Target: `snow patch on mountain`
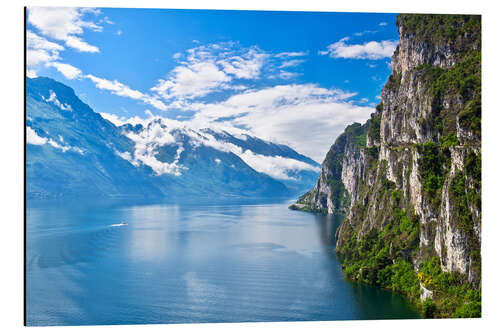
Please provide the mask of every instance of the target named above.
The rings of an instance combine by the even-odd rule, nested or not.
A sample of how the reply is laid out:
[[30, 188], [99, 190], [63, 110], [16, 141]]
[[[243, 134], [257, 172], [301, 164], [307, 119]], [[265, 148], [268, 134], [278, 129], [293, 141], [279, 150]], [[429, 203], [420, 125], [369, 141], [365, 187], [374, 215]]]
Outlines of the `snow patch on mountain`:
[[[290, 174], [299, 171], [307, 171], [320, 172], [320, 167], [291, 158], [283, 156], [270, 156], [256, 153], [249, 149], [245, 149], [228, 141], [231, 137], [247, 141], [248, 135], [238, 131], [233, 135], [226, 130], [201, 129], [197, 128], [188, 122], [184, 122], [163, 118], [157, 116], [143, 121], [134, 120], [129, 123], [122, 119], [117, 119], [107, 116], [108, 120], [118, 122], [122, 125], [127, 124], [132, 125], [132, 128], [122, 127], [126, 136], [135, 142], [134, 153], [130, 154], [116, 152], [120, 156], [136, 166], [140, 163], [150, 166], [157, 175], [168, 174], [180, 176], [187, 168], [179, 163], [182, 152], [184, 151], [183, 144], [188, 144], [195, 149], [201, 146], [209, 147], [224, 153], [231, 153], [242, 159], [245, 163], [256, 171], [266, 174], [276, 179], [285, 180], [296, 180]], [[173, 162], [169, 163], [157, 160], [158, 149], [163, 146], [179, 145]], [[221, 160], [217, 158], [216, 163], [220, 164]], [[213, 135], [217, 133], [218, 139]]]
[[135, 166], [137, 166], [141, 163], [152, 168], [157, 175], [170, 174], [176, 176], [182, 176], [182, 170], [187, 170], [187, 167], [180, 165], [179, 160], [184, 149], [183, 145], [179, 143], [174, 161], [170, 163], [159, 161], [156, 157], [158, 152], [158, 148], [166, 145], [178, 143], [176, 139], [171, 132], [166, 129], [165, 125], [159, 122], [152, 122], [143, 130], [137, 133], [133, 132], [125, 132], [126, 136], [135, 142], [135, 146], [133, 156], [127, 152], [117, 152], [118, 155], [131, 163]]
[[[43, 145], [47, 144], [53, 147], [62, 151], [62, 152], [73, 151], [83, 155], [84, 153], [82, 149], [78, 147], [62, 145], [55, 141], [51, 138], [47, 138], [39, 135], [28, 125], [26, 128], [26, 143], [33, 145]], [[64, 142], [64, 139], [59, 135], [60, 142]]]
[[56, 94], [51, 90], [50, 89], [50, 93], [49, 98], [44, 98], [46, 97], [42, 96], [42, 99], [48, 103], [51, 102], [62, 110], [65, 111], [73, 111], [71, 106], [68, 104], [64, 103], [64, 104], [60, 102], [57, 98]]

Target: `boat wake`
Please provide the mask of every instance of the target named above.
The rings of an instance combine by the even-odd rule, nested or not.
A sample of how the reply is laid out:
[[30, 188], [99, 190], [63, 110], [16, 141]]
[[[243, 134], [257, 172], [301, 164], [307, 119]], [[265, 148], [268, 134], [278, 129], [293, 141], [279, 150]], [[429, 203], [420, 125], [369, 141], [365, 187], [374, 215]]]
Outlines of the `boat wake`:
[[118, 224], [113, 224], [109, 226], [113, 227], [120, 227], [128, 225], [124, 220], [123, 222], [122, 222]]

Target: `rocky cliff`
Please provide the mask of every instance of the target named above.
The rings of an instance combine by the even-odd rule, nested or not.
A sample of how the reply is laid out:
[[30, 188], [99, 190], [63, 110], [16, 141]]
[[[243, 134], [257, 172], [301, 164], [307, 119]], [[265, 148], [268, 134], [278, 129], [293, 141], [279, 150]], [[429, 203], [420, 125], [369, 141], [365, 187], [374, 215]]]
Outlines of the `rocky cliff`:
[[463, 317], [480, 316], [481, 263], [481, 20], [479, 16], [455, 15], [399, 15], [397, 21], [400, 43], [392, 58], [392, 73], [381, 93], [381, 102], [365, 125], [355, 124], [348, 127], [330, 149], [322, 166], [322, 171], [314, 189], [302, 196], [292, 208], [332, 213], [345, 212], [345, 219], [337, 232], [337, 251], [346, 274], [349, 278], [391, 289], [405, 294], [429, 317]]

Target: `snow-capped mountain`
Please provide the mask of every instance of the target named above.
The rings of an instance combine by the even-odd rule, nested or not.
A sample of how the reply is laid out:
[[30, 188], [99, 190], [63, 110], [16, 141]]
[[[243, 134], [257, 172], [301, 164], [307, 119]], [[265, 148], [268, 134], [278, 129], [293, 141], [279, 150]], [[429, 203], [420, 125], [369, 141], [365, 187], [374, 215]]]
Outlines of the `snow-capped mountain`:
[[286, 146], [262, 140], [244, 133], [216, 128], [200, 128], [184, 122], [158, 117], [127, 123], [117, 123], [104, 118], [79, 99], [71, 88], [51, 79], [42, 77], [27, 80], [27, 197], [144, 197], [165, 198], [190, 196], [221, 197], [260, 197], [293, 196], [312, 186], [321, 168], [316, 162]]

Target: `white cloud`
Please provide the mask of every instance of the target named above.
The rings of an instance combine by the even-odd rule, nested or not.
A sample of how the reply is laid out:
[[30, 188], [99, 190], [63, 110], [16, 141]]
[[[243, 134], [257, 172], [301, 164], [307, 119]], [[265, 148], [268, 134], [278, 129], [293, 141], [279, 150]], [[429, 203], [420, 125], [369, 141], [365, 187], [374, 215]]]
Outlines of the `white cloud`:
[[110, 18], [106, 16], [98, 21], [100, 22], [98, 23], [104, 23], [112, 25], [115, 23], [109, 19]]
[[[112, 81], [89, 74], [83, 75], [68, 67], [58, 69], [65, 70], [65, 77], [84, 77], [93, 81], [97, 88], [109, 91], [114, 94], [142, 101], [160, 110], [177, 109], [185, 109], [193, 100], [205, 97], [214, 92], [227, 90], [240, 91], [249, 89], [248, 85], [242, 84], [241, 80], [256, 80], [260, 78], [264, 65], [270, 71], [275, 73], [267, 78], [278, 78], [284, 80], [288, 80], [300, 74], [281, 69], [294, 67], [301, 63], [302, 59], [285, 60], [291, 57], [306, 56], [308, 52], [285, 52], [275, 55], [269, 54], [261, 50], [256, 46], [245, 48], [234, 42], [226, 42], [217, 44], [200, 45], [190, 49], [183, 53], [177, 52], [173, 56], [178, 65], [171, 70], [164, 79], [160, 79], [155, 86], [150, 89], [153, 93], [148, 94], [135, 90], [116, 80]], [[268, 62], [265, 61], [271, 58], [276, 59]]]
[[100, 52], [98, 48], [87, 43], [85, 41], [78, 37], [73, 36], [69, 36], [66, 40], [66, 45], [70, 47], [78, 50], [82, 52], [89, 52], [93, 53]]
[[110, 81], [106, 79], [100, 78], [90, 74], [84, 76], [94, 82], [97, 88], [110, 91], [116, 95], [121, 96], [128, 97], [134, 99], [142, 99], [144, 95], [140, 91], [132, 89], [116, 80]]
[[290, 72], [288, 71], [280, 70], [279, 73], [268, 76], [269, 79], [274, 79], [279, 78], [283, 80], [289, 80], [298, 76], [300, 75], [297, 73]]
[[249, 87], [241, 80], [260, 80], [264, 71], [267, 78], [278, 78], [287, 80], [298, 75], [281, 69], [295, 67], [305, 60], [292, 58], [307, 56], [308, 52], [283, 52], [276, 54], [267, 53], [256, 46], [245, 48], [234, 42], [224, 42], [216, 44], [200, 45], [182, 52], [178, 52], [173, 55], [173, 59], [179, 64], [173, 69], [151, 89], [166, 100], [174, 100], [170, 104], [170, 108], [178, 108], [192, 100], [204, 97], [214, 92], [225, 90], [244, 90]]
[[51, 42], [44, 38], [29, 30], [28, 30], [26, 35], [27, 43], [27, 66], [31, 73], [35, 71], [34, 67], [47, 63], [47, 62], [59, 59], [59, 52], [65, 48], [56, 43]]
[[131, 152], [126, 151], [124, 152], [120, 152], [117, 150], [115, 150], [115, 153], [120, 157], [125, 160], [129, 162], [136, 167], [140, 165], [140, 163], [134, 159], [130, 153]]
[[44, 38], [29, 30], [27, 30], [27, 36], [26, 34], [27, 42], [27, 47], [30, 49], [40, 49], [52, 51], [60, 51], [64, 50], [64, 47], [56, 43], [48, 41], [48, 40]]
[[379, 26], [387, 26], [387, 23], [385, 22], [381, 22], [380, 21]]
[[[287, 173], [291, 171], [306, 170], [319, 171], [319, 168], [294, 159], [276, 156], [265, 156], [240, 147], [223, 139], [216, 139], [212, 133], [206, 131], [204, 123], [185, 121], [178, 121], [149, 114], [149, 118], [140, 120], [132, 119], [132, 123], [141, 123], [145, 128], [138, 133], [130, 132], [124, 134], [135, 142], [135, 149], [133, 154], [116, 152], [122, 158], [137, 166], [141, 164], [150, 166], [157, 175], [166, 174], [180, 175], [187, 168], [179, 164], [179, 160], [184, 148], [178, 144], [180, 135], [189, 137], [189, 142], [193, 147], [206, 146], [227, 153], [232, 153], [239, 157], [249, 166], [258, 172], [262, 172], [276, 179], [293, 179]], [[236, 137], [247, 140], [248, 132], [226, 124], [213, 124], [210, 129], [217, 132], [224, 137], [226, 132]], [[156, 159], [157, 149], [166, 145], [178, 145], [176, 156], [172, 163], [161, 162]], [[118, 123], [122, 124], [130, 121], [119, 118]], [[214, 161], [218, 164], [222, 163], [221, 159], [215, 157]], [[117, 117], [112, 115], [105, 116], [116, 121]]]
[[223, 68], [226, 73], [234, 75], [237, 78], [250, 79], [254, 79], [259, 77], [262, 68], [265, 60], [268, 56], [267, 54], [262, 52], [258, 48], [254, 47], [249, 49], [248, 51], [240, 56], [234, 56], [227, 59], [221, 60], [218, 62]]
[[[234, 95], [222, 102], [216, 103], [192, 103], [189, 108], [197, 112], [191, 122], [192, 126], [199, 128], [210, 128], [226, 126], [229, 132], [235, 128], [246, 128], [246, 133], [269, 141], [286, 144], [301, 153], [321, 162], [329, 148], [337, 136], [341, 134], [347, 124], [354, 122], [364, 122], [374, 110], [370, 107], [356, 105], [347, 100], [357, 94], [342, 91], [337, 89], [325, 89], [312, 84], [276, 86], [259, 90], [249, 91]], [[231, 119], [224, 121], [220, 119]]]
[[280, 156], [267, 156], [259, 154], [256, 154], [249, 150], [246, 150], [238, 156], [247, 164], [255, 170], [259, 172], [264, 173], [276, 179], [288, 180], [295, 179], [287, 174], [289, 171], [302, 170], [307, 170], [319, 172], [320, 168], [312, 166], [306, 163], [293, 159]]
[[66, 78], [71, 80], [80, 77], [82, 73], [81, 70], [69, 64], [62, 63], [58, 62], [51, 62], [47, 63], [47, 66], [54, 67]]
[[102, 112], [99, 114], [105, 119], [109, 121], [115, 125], [116, 126], [121, 126], [126, 123], [127, 123], [127, 119], [124, 117], [120, 117], [114, 114]]
[[27, 66], [28, 68], [33, 70], [32, 67], [38, 66], [38, 65], [46, 63], [50, 61], [55, 60], [59, 58], [58, 54], [46, 51], [47, 50], [37, 49], [28, 49], [27, 52]]
[[204, 132], [202, 136], [192, 136], [192, 139], [198, 141], [198, 144], [207, 146], [218, 150], [224, 152], [232, 153], [239, 157], [249, 166], [258, 172], [264, 173], [276, 179], [289, 180], [294, 179], [288, 175], [289, 171], [309, 170], [319, 172], [319, 168], [297, 160], [280, 156], [268, 156], [255, 153], [250, 150], [246, 149], [245, 150], [238, 146], [229, 142], [218, 140], [212, 135]]
[[167, 74], [165, 79], [160, 79], [157, 84], [151, 90], [157, 92], [163, 99], [175, 99], [180, 101], [203, 97], [213, 92], [223, 90], [237, 90], [243, 86], [239, 83], [233, 86], [231, 82], [235, 79], [242, 79], [247, 80], [259, 78], [263, 66], [268, 55], [257, 47], [241, 48], [238, 43], [230, 42], [216, 44], [202, 45], [189, 49], [184, 53], [177, 52], [172, 57], [180, 64]]
[[291, 60], [288, 60], [283, 62], [279, 67], [280, 68], [294, 67], [297, 66], [305, 61], [306, 60], [300, 59], [295, 59]]
[[[258, 172], [264, 173], [274, 178], [281, 179], [294, 179], [288, 175], [288, 171], [309, 170], [320, 172], [319, 168], [294, 159], [278, 156], [268, 156], [254, 153], [250, 150], [242, 148], [232, 143], [221, 140], [217, 140], [213, 135], [204, 132], [201, 136], [198, 132], [189, 131], [186, 132], [197, 145], [202, 145], [213, 148], [222, 152], [232, 153], [239, 157], [249, 166]], [[238, 130], [234, 128], [230, 129], [227, 128], [223, 129], [236, 137], [238, 136]], [[216, 132], [221, 130], [215, 128]]]
[[36, 78], [37, 76], [36, 70], [32, 69], [27, 69], [26, 72], [26, 76], [29, 78]]
[[178, 145], [176, 152], [176, 155], [172, 163], [163, 162], [159, 161], [156, 157], [158, 147], [170, 144], [176, 144], [176, 140], [165, 126], [158, 122], [152, 122], [141, 131], [142, 132], [136, 133], [130, 132], [125, 134], [135, 143], [133, 157], [129, 152], [121, 153], [117, 152], [118, 155], [136, 166], [142, 164], [151, 167], [157, 176], [158, 175], [168, 174], [176, 176], [181, 176], [183, 170], [187, 170], [187, 168], [179, 164], [180, 157], [184, 149], [182, 145]]
[[87, 21], [83, 19], [86, 14], [98, 15], [100, 11], [86, 8], [64, 7], [30, 7], [28, 10], [28, 22], [34, 26], [44, 35], [51, 38], [62, 41], [68, 46], [82, 52], [99, 52], [98, 47], [89, 44], [81, 38], [85, 28], [95, 31], [102, 31], [102, 27], [91, 21]]
[[275, 57], [281, 58], [294, 57], [300, 57], [308, 55], [308, 52], [305, 52], [302, 51], [298, 52], [282, 52], [275, 55]]
[[118, 127], [127, 124], [135, 125], [140, 124], [144, 126], [148, 124], [151, 120], [155, 118], [149, 110], [146, 110], [145, 113], [147, 114], [148, 118], [142, 118], [138, 116], [131, 117], [129, 118], [117, 116], [118, 115], [114, 114], [102, 112], [100, 114], [103, 118], [109, 121]]
[[102, 31], [102, 27], [91, 21], [84, 20], [83, 17], [88, 14], [95, 15], [99, 15], [101, 11], [90, 8], [29, 7], [28, 10], [28, 22], [33, 26], [38, 29], [39, 33], [46, 37], [43, 37], [31, 30], [27, 30], [27, 74], [31, 77], [36, 77], [36, 73], [40, 66], [44, 65], [54, 67], [63, 74], [66, 78], [71, 79], [78, 77], [81, 73], [78, 69], [68, 64], [63, 64], [56, 61], [60, 59], [60, 52], [66, 49], [63, 46], [56, 42], [48, 40], [47, 37], [57, 41], [61, 41], [67, 46], [82, 52], [100, 52], [97, 47], [89, 44], [83, 40], [81, 36], [86, 28], [95, 31]]
[[131, 98], [136, 100], [140, 100], [155, 107], [156, 108], [162, 110], [166, 110], [167, 106], [157, 98], [143, 93], [137, 90], [132, 89], [124, 84], [116, 80], [111, 81], [106, 79], [100, 78], [90, 74], [88, 74], [83, 77], [90, 79], [96, 86], [99, 89], [110, 91], [112, 93], [119, 96]]
[[391, 57], [398, 44], [398, 41], [387, 40], [378, 42], [376, 41], [370, 41], [363, 44], [349, 44], [345, 43], [350, 39], [346, 37], [332, 44], [327, 47], [327, 51], [320, 51], [320, 54], [324, 55], [329, 54], [330, 57], [335, 58], [369, 59], [374, 60]]
[[222, 83], [230, 81], [230, 77], [217, 67], [213, 62], [206, 61], [190, 64], [187, 66], [178, 66], [172, 70], [167, 80], [159, 80], [159, 83], [151, 90], [159, 93], [163, 98], [168, 99], [173, 97], [178, 98], [191, 98], [204, 96], [221, 86]]
[[365, 30], [361, 32], [358, 32], [354, 33], [354, 37], [355, 36], [359, 37], [364, 35], [367, 34], [374, 34], [378, 32], [378, 30]]

